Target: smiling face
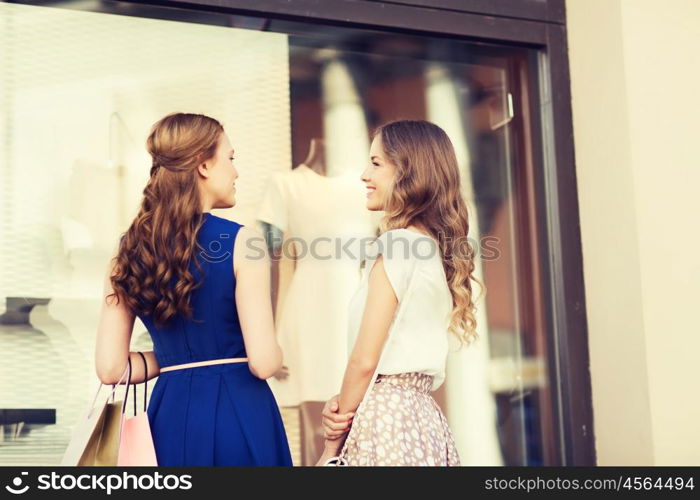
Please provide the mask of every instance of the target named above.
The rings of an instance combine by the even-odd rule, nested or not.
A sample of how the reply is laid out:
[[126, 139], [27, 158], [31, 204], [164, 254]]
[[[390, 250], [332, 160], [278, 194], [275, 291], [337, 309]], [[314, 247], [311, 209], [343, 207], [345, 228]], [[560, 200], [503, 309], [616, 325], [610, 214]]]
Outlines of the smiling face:
[[367, 209], [374, 211], [384, 210], [385, 208], [391, 184], [394, 178], [396, 168], [387, 158], [384, 152], [381, 138], [381, 134], [377, 134], [372, 142], [370, 149], [370, 164], [365, 170], [362, 175], [362, 180], [365, 184], [367, 188], [367, 201], [366, 205]]
[[238, 173], [233, 163], [234, 150], [226, 133], [222, 132], [219, 139], [215, 156], [201, 164], [198, 168], [200, 184], [203, 201], [203, 211], [207, 211], [212, 208], [230, 208], [236, 204], [236, 193], [235, 182], [238, 177]]

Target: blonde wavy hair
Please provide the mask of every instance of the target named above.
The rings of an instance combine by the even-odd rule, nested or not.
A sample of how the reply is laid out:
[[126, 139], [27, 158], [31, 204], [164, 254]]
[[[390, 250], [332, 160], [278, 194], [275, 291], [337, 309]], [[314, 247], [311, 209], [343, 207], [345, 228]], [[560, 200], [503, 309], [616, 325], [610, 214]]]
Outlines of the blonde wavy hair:
[[438, 241], [443, 264], [453, 301], [453, 307], [448, 330], [466, 345], [478, 338], [472, 282], [479, 283], [482, 295], [486, 290], [484, 284], [474, 276], [475, 264], [475, 251], [468, 239], [469, 227], [469, 218], [466, 204], [461, 193], [459, 168], [453, 145], [444, 130], [432, 123], [420, 120], [399, 120], [380, 126], [372, 137], [380, 136], [384, 154], [395, 167], [395, 176], [387, 194], [384, 216], [381, 223], [381, 232], [413, 225], [424, 228]]
[[[152, 162], [149, 179], [143, 191], [143, 198], [137, 215], [122, 237], [111, 276], [111, 282], [114, 292], [106, 297], [116, 296], [117, 300], [123, 299], [131, 311], [138, 315], [153, 316], [156, 325], [161, 328], [179, 312], [189, 319], [193, 313], [190, 303], [192, 292], [200, 285], [188, 268], [197, 251], [202, 251], [195, 237], [204, 221], [198, 184], [197, 165], [215, 156], [223, 130], [221, 123], [210, 117], [201, 114], [173, 113], [162, 118], [153, 125], [146, 143]], [[195, 257], [195, 265], [200, 272], [202, 268]]]

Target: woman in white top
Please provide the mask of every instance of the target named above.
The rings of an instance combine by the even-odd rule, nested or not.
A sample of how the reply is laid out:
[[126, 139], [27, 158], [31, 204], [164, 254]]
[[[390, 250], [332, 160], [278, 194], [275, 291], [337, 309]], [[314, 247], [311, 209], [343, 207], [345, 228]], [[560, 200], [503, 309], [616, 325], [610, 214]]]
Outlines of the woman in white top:
[[367, 188], [367, 209], [384, 212], [381, 235], [368, 246], [363, 278], [349, 306], [349, 338], [352, 345], [340, 393], [326, 403], [323, 413], [326, 447], [317, 464], [378, 465], [428, 465], [451, 466], [460, 464], [453, 437], [443, 413], [431, 395], [444, 381], [449, 335], [467, 344], [477, 337], [472, 289], [474, 252], [468, 240], [469, 224], [466, 204], [461, 194], [458, 165], [452, 144], [443, 130], [430, 122], [401, 120], [382, 126], [375, 133], [370, 152], [371, 165], [363, 172], [362, 179]]

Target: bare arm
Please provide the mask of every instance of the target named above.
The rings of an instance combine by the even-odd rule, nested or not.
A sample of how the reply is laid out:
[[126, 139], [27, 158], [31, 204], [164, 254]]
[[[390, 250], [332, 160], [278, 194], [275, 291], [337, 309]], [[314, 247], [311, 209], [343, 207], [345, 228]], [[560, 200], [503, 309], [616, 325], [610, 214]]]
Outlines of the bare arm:
[[[132, 368], [132, 374], [131, 379], [132, 383], [141, 383], [145, 381], [145, 374], [143, 361], [138, 353], [139, 352], [131, 351], [130, 356]], [[146, 360], [148, 371], [148, 380], [157, 377], [160, 373], [160, 367], [153, 351], [142, 351]]]
[[[135, 352], [130, 352], [129, 347], [135, 318], [122, 299], [117, 305], [116, 297], [105, 298], [114, 291], [113, 290], [110, 279], [112, 272], [114, 259], [110, 259], [104, 281], [104, 288], [102, 296], [102, 306], [98, 326], [95, 355], [95, 362], [96, 374], [104, 384], [116, 384], [125, 371], [127, 364], [127, 356], [130, 356], [132, 367], [131, 383], [139, 383], [144, 381], [145, 375], [142, 358]], [[160, 368], [153, 351], [144, 352], [148, 365], [149, 380], [159, 375]]]
[[346, 426], [362, 400], [376, 368], [398, 304], [398, 299], [385, 271], [383, 258], [380, 254], [370, 271], [366, 304], [364, 309], [359, 332], [349, 359], [337, 403], [337, 409], [330, 413], [326, 410], [335, 397], [324, 407], [324, 425], [327, 434], [332, 431], [333, 438], [326, 437], [324, 451], [315, 465], [322, 465], [325, 461], [338, 453], [345, 439], [337, 439], [348, 433]]
[[275, 335], [270, 289], [270, 260], [263, 235], [260, 231], [251, 227], [244, 226], [239, 230], [234, 247], [234, 272], [236, 279], [235, 299], [247, 354], [249, 369], [259, 379], [268, 379], [282, 367], [282, 352]]
[[342, 414], [355, 411], [359, 405], [367, 389], [373, 374], [378, 364], [380, 355], [385, 342], [398, 304], [398, 300], [386, 274], [382, 255], [380, 255], [370, 271], [367, 298], [358, 335], [348, 362], [340, 392], [338, 412]]

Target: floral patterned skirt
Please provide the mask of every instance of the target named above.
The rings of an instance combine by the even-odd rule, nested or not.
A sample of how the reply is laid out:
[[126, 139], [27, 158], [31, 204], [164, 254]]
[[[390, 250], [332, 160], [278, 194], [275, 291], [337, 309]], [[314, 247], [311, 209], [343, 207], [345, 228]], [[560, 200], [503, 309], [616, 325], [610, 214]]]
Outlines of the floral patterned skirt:
[[423, 373], [412, 372], [392, 375], [379, 374], [367, 400], [356, 414], [347, 437], [342, 456], [349, 466], [459, 466], [460, 462], [452, 433], [448, 426], [446, 418], [438, 405], [430, 393], [434, 377]]

